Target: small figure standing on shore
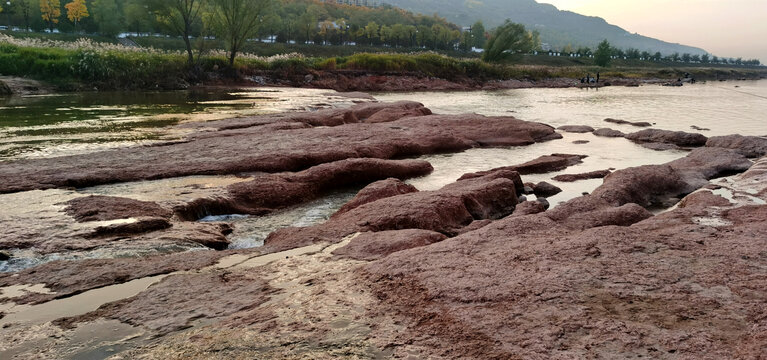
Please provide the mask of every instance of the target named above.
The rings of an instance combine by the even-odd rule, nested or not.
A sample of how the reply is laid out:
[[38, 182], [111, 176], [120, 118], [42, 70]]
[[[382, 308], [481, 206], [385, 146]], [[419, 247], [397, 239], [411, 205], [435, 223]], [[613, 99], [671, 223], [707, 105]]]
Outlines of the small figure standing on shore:
[[598, 85], [600, 77], [600, 73], [598, 72], [597, 71], [596, 78], [596, 82]]

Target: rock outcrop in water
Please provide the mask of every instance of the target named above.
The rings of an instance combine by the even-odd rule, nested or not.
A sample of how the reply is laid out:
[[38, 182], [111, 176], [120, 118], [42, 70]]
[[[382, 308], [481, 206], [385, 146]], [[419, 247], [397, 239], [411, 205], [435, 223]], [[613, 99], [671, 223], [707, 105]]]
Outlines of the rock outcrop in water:
[[[268, 211], [305, 200], [319, 191], [384, 179], [363, 189], [348, 207], [323, 224], [304, 228], [288, 228], [272, 233], [263, 248], [225, 252], [201, 251], [151, 257], [51, 262], [13, 275], [0, 275], [0, 286], [44, 284], [51, 293], [29, 291], [4, 302], [35, 303], [87, 294], [88, 290], [154, 275], [169, 274], [133, 296], [108, 303], [89, 313], [69, 314], [63, 309], [53, 309], [54, 324], [22, 324], [1, 320], [0, 345], [15, 351], [18, 343], [31, 340], [30, 358], [74, 348], [68, 342], [83, 337], [79, 325], [111, 318], [140, 328], [157, 338], [118, 355], [127, 358], [334, 358], [338, 357], [497, 358], [576, 358], [605, 357], [760, 358], [766, 346], [767, 258], [761, 254], [767, 245], [767, 158], [753, 164], [746, 157], [750, 144], [698, 147], [685, 157], [662, 165], [649, 165], [615, 171], [595, 191], [545, 211], [544, 203], [518, 200], [525, 187], [518, 172], [534, 173], [560, 170], [581, 161], [582, 156], [556, 154], [513, 167], [475, 173], [435, 191], [418, 191], [387, 176], [392, 173], [406, 176], [431, 170], [427, 163], [386, 158], [438, 149], [528, 143], [552, 138], [553, 129], [508, 118], [412, 116], [372, 125], [358, 121], [319, 129], [302, 122], [254, 125], [243, 122], [227, 130], [200, 130], [188, 142], [208, 146], [229, 140], [243, 144], [227, 146], [225, 162], [245, 161], [244, 169], [260, 168], [258, 157], [278, 148], [240, 153], [248, 136], [259, 145], [270, 136], [295, 145], [279, 132], [314, 134], [334, 147], [305, 147], [269, 163], [275, 173], [250, 175], [253, 179], [225, 187], [219, 199], [208, 198], [209, 206], [240, 206], [246, 211]], [[190, 239], [204, 227], [221, 235], [228, 230], [213, 224], [179, 221], [181, 209], [169, 220], [166, 205], [120, 198], [95, 197], [68, 201], [72, 215], [95, 220], [137, 218], [150, 214], [173, 224], [172, 228], [131, 236], [128, 241], [143, 244], [169, 236]], [[25, 186], [62, 186], [72, 174], [54, 178], [41, 170], [44, 160], [0, 165], [17, 176], [31, 175]], [[160, 173], [159, 161], [151, 158], [136, 170], [171, 177], [179, 169]], [[678, 208], [654, 216], [646, 208], [684, 197]], [[98, 182], [136, 177], [108, 167]], [[140, 149], [153, 157], [160, 148], [193, 149], [176, 143]], [[366, 131], [398, 145], [392, 147], [351, 132]], [[708, 180], [749, 170], [745, 173], [713, 187]], [[731, 201], [706, 190], [717, 186], [733, 193]], [[72, 157], [57, 169], [72, 167], [73, 159], [96, 162], [92, 157]], [[416, 139], [391, 135], [395, 130], [423, 136]], [[199, 216], [199, 208], [188, 208], [190, 220]], [[296, 161], [299, 152], [313, 161]], [[88, 333], [89, 341], [104, 334]], [[320, 156], [306, 149], [325, 151]]]
[[581, 180], [603, 178], [607, 176], [611, 173], [611, 170], [599, 170], [585, 173], [573, 174], [564, 174], [558, 175], [552, 178], [554, 180], [564, 182], [573, 182]]
[[[299, 171], [320, 164], [352, 158], [375, 158], [386, 159], [434, 153], [466, 150], [473, 147], [492, 146], [520, 146], [561, 137], [550, 126], [518, 120], [512, 117], [487, 117], [479, 115], [442, 115], [408, 116], [394, 121], [379, 123], [352, 122], [330, 127], [312, 127], [295, 116], [315, 117], [314, 115], [274, 116], [268, 115], [208, 124], [217, 131], [198, 130], [184, 141], [49, 159], [20, 160], [0, 164], [0, 193], [52, 188], [73, 187], [204, 174], [236, 174], [246, 172], [270, 172]], [[377, 105], [375, 113], [367, 103], [335, 113], [339, 124], [347, 121], [342, 119], [371, 117], [384, 111], [389, 116], [397, 111], [413, 110], [425, 114], [418, 103], [404, 102], [391, 105]]]
[[306, 228], [284, 228], [270, 234], [265, 241], [265, 247], [269, 249], [283, 250], [319, 242], [335, 242], [345, 236], [358, 232], [375, 232], [405, 229], [419, 229], [437, 232], [450, 236], [456, 235], [463, 228], [478, 220], [502, 218], [512, 213], [518, 202], [517, 190], [521, 180], [518, 173], [510, 170], [498, 170], [483, 176], [459, 181], [435, 191], [423, 191], [385, 198], [365, 204], [333, 217], [324, 224]]
[[210, 198], [201, 198], [176, 208], [175, 212], [184, 219], [196, 220], [209, 215], [234, 214], [245, 214], [262, 215], [277, 209], [310, 201], [329, 191], [355, 185], [365, 184], [390, 177], [402, 179], [426, 175], [434, 169], [427, 161], [413, 160], [388, 160], [365, 158], [343, 160], [319, 165], [300, 172], [263, 175], [257, 176], [252, 180], [233, 184], [227, 187], [227, 194]]
[[690, 133], [679, 131], [672, 131], [656, 129], [647, 129], [629, 134], [625, 136], [629, 140], [640, 143], [663, 143], [676, 145], [680, 147], [697, 147], [704, 146], [708, 139], [703, 135], [695, 133]]
[[539, 157], [533, 160], [521, 164], [498, 168], [487, 171], [483, 171], [465, 174], [460, 177], [459, 180], [469, 179], [483, 176], [500, 170], [517, 171], [520, 175], [537, 174], [559, 171], [571, 166], [582, 163], [582, 159], [586, 158], [586, 155], [559, 154], [553, 154]]
[[608, 128], [601, 128], [596, 130], [592, 133], [596, 136], [607, 137], [624, 137], [627, 135], [626, 134], [620, 131]]
[[419, 191], [413, 186], [405, 183], [398, 179], [392, 178], [372, 183], [359, 191], [355, 197], [344, 205], [333, 215], [334, 217], [365, 204], [381, 199], [398, 195], [416, 192]]

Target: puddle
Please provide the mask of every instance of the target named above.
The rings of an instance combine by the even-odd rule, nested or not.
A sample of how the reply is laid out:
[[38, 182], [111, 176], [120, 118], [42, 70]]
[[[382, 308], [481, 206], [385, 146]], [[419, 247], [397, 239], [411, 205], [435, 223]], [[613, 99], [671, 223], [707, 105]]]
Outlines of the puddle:
[[15, 323], [36, 324], [49, 322], [59, 318], [82, 315], [95, 310], [105, 304], [134, 296], [141, 292], [168, 275], [159, 275], [133, 280], [122, 284], [114, 285], [92, 290], [63, 299], [53, 300], [42, 304], [30, 306], [20, 311], [7, 313], [4, 318], [0, 319], [0, 326]]

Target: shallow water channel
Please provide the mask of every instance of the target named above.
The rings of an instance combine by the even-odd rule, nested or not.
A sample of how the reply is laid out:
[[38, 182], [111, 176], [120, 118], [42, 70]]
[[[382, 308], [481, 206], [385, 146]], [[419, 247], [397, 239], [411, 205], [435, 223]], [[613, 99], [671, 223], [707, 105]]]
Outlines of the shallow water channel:
[[[204, 93], [181, 92], [145, 94], [113, 94], [107, 93], [73, 94], [0, 100], [0, 161], [34, 157], [51, 157], [176, 138], [184, 135], [168, 126], [184, 121], [201, 121], [270, 112], [294, 110], [312, 110], [332, 106], [349, 106], [354, 100], [332, 94], [329, 90], [274, 88], [261, 89], [251, 88], [225, 91], [212, 90]], [[605, 123], [605, 117], [650, 122], [654, 128], [700, 132], [708, 136], [736, 133], [747, 135], [767, 135], [767, 80], [756, 81], [716, 82], [673, 88], [650, 85], [636, 88], [609, 87], [598, 90], [572, 89], [528, 89], [497, 91], [453, 92], [381, 93], [373, 94], [380, 101], [411, 100], [422, 102], [435, 113], [450, 114], [472, 112], [488, 115], [502, 115], [546, 123], [556, 127], [563, 125], [589, 125], [595, 128], [608, 127], [628, 133], [641, 128]], [[522, 147], [474, 149], [459, 153], [422, 156], [436, 168], [432, 174], [408, 181], [421, 190], [433, 190], [452, 182], [465, 173], [522, 163], [543, 155], [562, 153], [588, 155], [583, 163], [556, 173], [522, 176], [525, 182], [547, 181], [562, 188], [563, 192], [548, 199], [553, 206], [593, 190], [602, 183], [601, 179], [564, 183], [551, 180], [554, 175], [664, 163], [686, 155], [684, 150], [662, 151], [650, 150], [620, 138], [602, 138], [589, 133], [581, 134], [563, 133], [563, 139]], [[270, 232], [286, 226], [308, 226], [323, 222], [360, 190], [356, 188], [332, 193], [311, 202], [261, 217], [233, 215], [207, 217], [200, 221], [231, 223], [236, 230], [230, 235], [231, 248], [259, 247]], [[206, 195], [243, 178], [207, 176], [111, 185], [73, 190], [76, 195], [98, 194], [129, 197], [147, 201], [176, 202]], [[13, 271], [56, 259], [148, 255], [146, 250], [127, 249], [111, 255], [96, 251], [38, 256], [28, 250], [15, 253], [15, 259], [5, 264], [0, 271]], [[0, 210], [0, 218], [13, 222], [20, 215], [7, 207]], [[24, 202], [23, 194], [0, 195], [3, 203]], [[155, 249], [160, 252], [197, 249]], [[73, 195], [68, 189], [66, 194], [52, 194], [67, 197]], [[692, 125], [709, 130], [691, 130]]]

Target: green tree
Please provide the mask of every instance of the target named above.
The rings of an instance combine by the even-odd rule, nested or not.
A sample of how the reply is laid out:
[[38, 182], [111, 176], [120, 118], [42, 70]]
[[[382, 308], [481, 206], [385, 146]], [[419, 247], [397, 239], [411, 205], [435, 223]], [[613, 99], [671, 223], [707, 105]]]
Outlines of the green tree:
[[100, 33], [105, 36], [113, 37], [120, 33], [123, 28], [122, 21], [122, 14], [115, 0], [95, 0], [92, 5], [92, 9], [93, 17], [97, 24]]
[[611, 59], [612, 51], [610, 43], [606, 40], [603, 40], [598, 46], [594, 54], [595, 60], [596, 65], [600, 66], [605, 67], [609, 66]]
[[16, 13], [20, 15], [24, 22], [24, 27], [25, 31], [30, 31], [32, 8], [33, 10], [32, 2], [33, 0], [14, 0], [13, 4], [15, 8]]
[[485, 36], [486, 30], [482, 21], [476, 21], [472, 26], [471, 30], [471, 34], [473, 42], [470, 46], [480, 49], [484, 48], [486, 41], [487, 40]]
[[219, 37], [223, 39], [226, 43], [229, 61], [229, 65], [233, 66], [237, 54], [242, 48], [246, 41], [257, 33], [260, 18], [266, 9], [270, 4], [272, 0], [212, 0], [214, 5], [214, 27]]
[[505, 60], [512, 60], [519, 57], [521, 54], [530, 52], [538, 46], [534, 41], [533, 34], [525, 29], [523, 25], [511, 22], [509, 19], [504, 24], [496, 28], [489, 40], [487, 41], [483, 55], [483, 61], [494, 62]]
[[135, 31], [139, 36], [144, 31], [149, 31], [152, 26], [152, 22], [150, 21], [152, 17], [147, 7], [142, 0], [129, 0], [124, 3], [123, 9], [125, 14], [125, 24], [130, 31]]

